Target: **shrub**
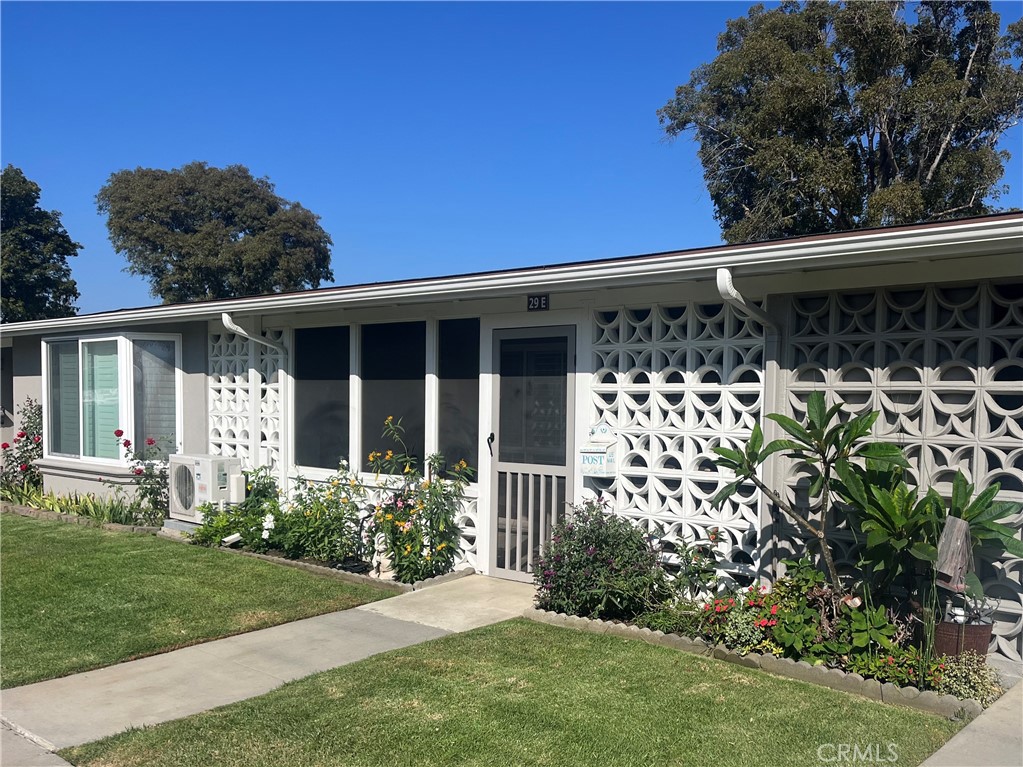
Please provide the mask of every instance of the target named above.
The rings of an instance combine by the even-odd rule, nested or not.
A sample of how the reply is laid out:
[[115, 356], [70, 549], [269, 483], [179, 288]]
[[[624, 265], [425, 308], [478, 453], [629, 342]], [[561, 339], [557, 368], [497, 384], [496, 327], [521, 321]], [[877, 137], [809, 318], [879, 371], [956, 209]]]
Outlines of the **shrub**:
[[945, 672], [947, 658], [928, 658], [916, 647], [903, 648], [895, 646], [885, 652], [864, 652], [849, 656], [844, 665], [846, 670], [851, 673], [857, 673], [865, 677], [871, 677], [883, 683], [890, 683], [900, 686], [913, 685], [922, 690], [935, 689], [939, 686], [941, 677]]
[[416, 459], [408, 454], [400, 419], [396, 423], [390, 415], [385, 421], [383, 435], [393, 440], [399, 449], [369, 453], [369, 463], [379, 475], [385, 475], [385, 497], [374, 509], [369, 532], [374, 540], [379, 538], [397, 581], [408, 583], [444, 574], [452, 570], [459, 552], [460, 530], [456, 521], [465, 489], [473, 472], [462, 459], [448, 469], [446, 478], [441, 477], [445, 464], [445, 458], [439, 454], [430, 455], [426, 461], [427, 474], [425, 478], [418, 468]]
[[760, 646], [765, 638], [764, 629], [761, 625], [761, 619], [755, 610], [741, 607], [730, 615], [723, 632], [723, 640], [726, 645], [741, 654], [745, 654]]
[[690, 601], [681, 601], [675, 604], [640, 614], [633, 622], [638, 626], [689, 637], [696, 637], [702, 634], [702, 609], [698, 603]]
[[266, 551], [279, 514], [278, 489], [268, 467], [260, 467], [246, 474], [247, 495], [243, 502], [220, 511], [209, 503], [200, 507], [205, 521], [190, 536], [191, 541], [199, 545], [214, 547], [220, 545], [223, 538], [236, 533], [242, 535], [242, 546], [253, 551]]
[[360, 525], [360, 504], [365, 498], [365, 489], [349, 471], [347, 462], [342, 461], [336, 474], [323, 483], [304, 482], [300, 477], [297, 491], [275, 519], [275, 526], [269, 538], [270, 545], [278, 547], [290, 558], [308, 557], [330, 563], [338, 563], [353, 558], [365, 559], [365, 547], [362, 540]]
[[3, 442], [0, 446], [3, 461], [0, 465], [0, 497], [11, 502], [20, 503], [35, 490], [41, 489], [43, 485], [41, 473], [34, 462], [42, 457], [43, 448], [42, 425], [42, 409], [40, 404], [32, 398], [27, 398], [21, 408], [21, 425], [11, 443]]
[[551, 538], [535, 565], [534, 579], [537, 589], [535, 602], [537, 608], [587, 617], [631, 620], [661, 604], [669, 593], [666, 574], [657, 562], [657, 557], [640, 530], [624, 519], [607, 512], [605, 502], [589, 500], [573, 508], [567, 518], [556, 525]]
[[116, 429], [114, 435], [128, 462], [131, 473], [131, 481], [136, 489], [136, 498], [150, 511], [147, 515], [151, 524], [159, 524], [167, 514], [169, 507], [169, 470], [166, 458], [170, 447], [168, 437], [146, 437], [143, 445], [133, 445], [131, 441], [123, 437], [123, 430]]
[[998, 699], [1003, 692], [994, 669], [987, 665], [986, 658], [971, 651], [952, 657], [944, 657], [940, 660], [944, 667], [937, 685], [937, 691], [941, 694], [950, 694], [961, 699], [975, 699], [985, 708]]

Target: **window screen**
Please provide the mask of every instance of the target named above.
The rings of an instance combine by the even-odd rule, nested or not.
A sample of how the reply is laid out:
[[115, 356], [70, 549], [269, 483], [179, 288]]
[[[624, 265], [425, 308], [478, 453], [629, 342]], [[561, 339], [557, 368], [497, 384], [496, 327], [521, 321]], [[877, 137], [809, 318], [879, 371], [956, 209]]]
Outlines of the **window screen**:
[[[385, 419], [390, 416], [401, 420], [408, 453], [418, 460], [418, 465], [422, 469], [425, 447], [425, 322], [363, 325], [361, 341], [362, 414], [361, 431], [363, 449], [366, 454], [374, 450], [398, 449], [393, 443], [381, 436]], [[365, 454], [361, 459], [365, 468], [370, 470]]]
[[134, 433], [136, 442], [141, 448], [146, 438], [155, 438], [165, 458], [168, 452], [176, 452], [176, 374], [175, 343], [170, 340], [135, 340], [133, 344], [133, 361], [134, 413]]
[[349, 451], [349, 413], [350, 335], [348, 327], [299, 328], [295, 332], [295, 463], [301, 466], [337, 469], [341, 458], [347, 458]]
[[480, 323], [478, 318], [439, 321], [439, 337], [438, 393], [439, 401], [438, 424], [439, 451], [450, 465], [464, 459], [475, 471], [479, 447], [479, 385]]

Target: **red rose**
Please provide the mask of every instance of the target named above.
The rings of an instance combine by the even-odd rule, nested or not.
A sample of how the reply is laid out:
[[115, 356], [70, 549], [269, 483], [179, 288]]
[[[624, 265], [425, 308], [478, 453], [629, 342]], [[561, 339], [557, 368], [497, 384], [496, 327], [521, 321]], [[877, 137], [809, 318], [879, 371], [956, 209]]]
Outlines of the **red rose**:
[[37, 444], [41, 442], [41, 436], [36, 434], [33, 438], [33, 442]]
[[10, 444], [6, 442], [5, 442], [1, 444], [0, 445], [0, 449], [6, 450], [10, 448]]
[[23, 431], [19, 431], [16, 436], [20, 439], [27, 437], [27, 433]]
[[152, 446], [156, 444], [156, 440], [152, 437], [148, 437], [147, 439], [146, 437], [146, 445], [151, 446]]
[[123, 446], [125, 449], [129, 449], [131, 445], [131, 441], [127, 439], [123, 440]]
[[134, 473], [136, 476], [144, 474], [144, 470], [140, 467], [134, 469]]
[[24, 464], [20, 464], [19, 468], [21, 472], [25, 472], [29, 469], [28, 465], [23, 463]]
[[119, 438], [123, 436], [124, 433], [122, 429], [117, 429], [113, 432], [114, 436]]

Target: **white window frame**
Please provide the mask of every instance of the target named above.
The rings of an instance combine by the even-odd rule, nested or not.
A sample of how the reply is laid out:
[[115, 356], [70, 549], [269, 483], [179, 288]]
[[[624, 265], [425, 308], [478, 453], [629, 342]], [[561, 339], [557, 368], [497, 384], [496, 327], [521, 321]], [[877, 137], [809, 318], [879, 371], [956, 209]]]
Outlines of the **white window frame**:
[[[171, 453], [182, 452], [184, 423], [183, 404], [182, 335], [172, 333], [124, 333], [112, 335], [76, 336], [64, 336], [45, 338], [42, 344], [42, 373], [44, 460], [62, 460], [116, 467], [126, 467], [129, 462], [122, 454], [116, 459], [88, 456], [84, 455], [84, 450], [82, 362], [85, 344], [115, 340], [117, 347], [118, 369], [118, 420], [124, 432], [124, 438], [131, 440], [132, 447], [139, 446], [139, 439], [145, 439], [146, 435], [135, 435], [133, 363], [134, 342], [140, 340], [170, 341], [174, 343], [175, 389], [175, 444], [171, 446]], [[51, 452], [49, 446], [51, 393], [50, 388], [50, 346], [59, 343], [76, 343], [78, 351], [78, 393], [79, 455]], [[109, 438], [116, 439], [112, 433]]]

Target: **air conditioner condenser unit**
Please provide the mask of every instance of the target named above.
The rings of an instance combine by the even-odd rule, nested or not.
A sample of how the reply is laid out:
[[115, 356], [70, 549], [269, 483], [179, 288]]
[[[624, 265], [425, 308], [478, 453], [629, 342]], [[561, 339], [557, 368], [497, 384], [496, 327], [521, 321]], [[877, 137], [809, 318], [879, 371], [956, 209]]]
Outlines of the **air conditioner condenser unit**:
[[169, 457], [169, 516], [175, 519], [199, 523], [203, 522], [200, 506], [206, 503], [216, 504], [222, 501], [239, 500], [231, 498], [232, 477], [242, 475], [241, 459], [207, 455], [188, 455], [176, 454]]

